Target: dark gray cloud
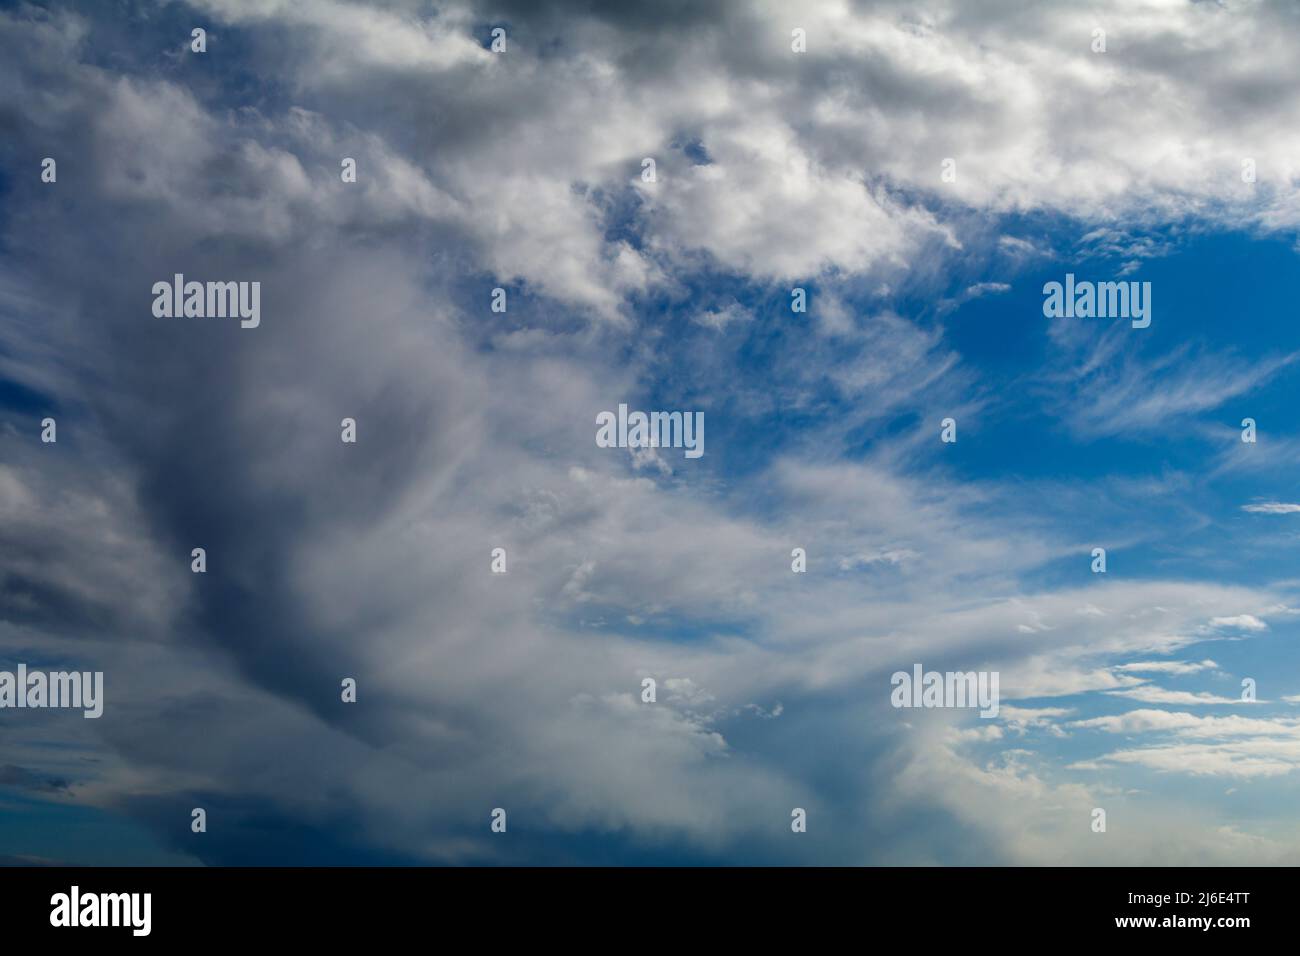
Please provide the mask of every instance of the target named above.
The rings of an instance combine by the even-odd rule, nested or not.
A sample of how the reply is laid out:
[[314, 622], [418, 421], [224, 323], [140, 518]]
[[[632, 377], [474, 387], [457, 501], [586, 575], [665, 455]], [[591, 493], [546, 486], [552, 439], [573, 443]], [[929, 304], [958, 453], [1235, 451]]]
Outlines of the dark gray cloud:
[[68, 781], [59, 778], [46, 776], [34, 770], [9, 764], [0, 766], [0, 785], [17, 789], [38, 792], [55, 792], [66, 791], [68, 787]]

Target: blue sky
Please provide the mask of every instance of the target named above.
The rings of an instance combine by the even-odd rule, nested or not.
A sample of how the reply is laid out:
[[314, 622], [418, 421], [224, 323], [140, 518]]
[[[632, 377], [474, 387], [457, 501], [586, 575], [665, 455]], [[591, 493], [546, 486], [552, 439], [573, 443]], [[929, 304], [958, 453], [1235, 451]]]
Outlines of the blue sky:
[[[652, 15], [629, 5], [203, 2], [3, 5], [0, 24], [0, 665], [104, 671], [105, 716], [0, 709], [0, 856], [7, 860], [187, 864], [1273, 864], [1299, 861], [1300, 664], [1297, 660], [1300, 334], [1290, 316], [1297, 268], [1300, 21], [1287, 8], [1250, 2], [1063, 5], [908, 3], [672, 5]], [[152, 285], [179, 272], [196, 280], [261, 282], [261, 324], [151, 315]], [[1001, 713], [892, 708], [890, 675], [913, 668], [999, 673]], [[618, 407], [704, 413], [706, 453], [598, 447], [595, 416]], [[1044, 287], [1065, 278], [1151, 283], [1152, 320], [1044, 317]], [[39, 441], [45, 416], [58, 419], [58, 443]], [[192, 808], [208, 810], [208, 832], [190, 832]], [[57, 182], [40, 181], [42, 158], [58, 159]], [[357, 421], [357, 443], [339, 441], [342, 418]], [[490, 50], [490, 27], [507, 30], [506, 51]], [[790, 831], [792, 809], [807, 810], [807, 833]]]

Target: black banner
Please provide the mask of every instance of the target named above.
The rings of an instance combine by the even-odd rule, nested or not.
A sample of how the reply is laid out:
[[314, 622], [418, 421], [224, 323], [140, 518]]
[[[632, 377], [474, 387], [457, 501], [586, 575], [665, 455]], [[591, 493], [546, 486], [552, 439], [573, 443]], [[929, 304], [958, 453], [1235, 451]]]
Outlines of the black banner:
[[3, 923], [8, 940], [68, 937], [173, 943], [276, 940], [328, 943], [398, 938], [427, 929], [472, 931], [480, 942], [550, 936], [562, 925], [564, 938], [592, 943], [662, 939], [689, 925], [737, 939], [779, 933], [841, 931], [871, 938], [920, 932], [924, 941], [990, 942], [989, 934], [1032, 932], [1034, 940], [1132, 939], [1148, 946], [1198, 937], [1228, 946], [1284, 934], [1292, 921], [1293, 870], [1202, 868], [1162, 869], [534, 869], [300, 868], [274, 869], [33, 868], [0, 870]]

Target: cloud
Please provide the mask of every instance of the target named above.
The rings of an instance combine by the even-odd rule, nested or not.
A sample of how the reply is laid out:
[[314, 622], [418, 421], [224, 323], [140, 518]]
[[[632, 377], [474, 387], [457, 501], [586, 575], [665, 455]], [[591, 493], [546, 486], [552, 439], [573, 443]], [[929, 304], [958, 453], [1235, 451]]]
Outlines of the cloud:
[[1109, 691], [1111, 695], [1137, 700], [1146, 703], [1177, 705], [1229, 705], [1241, 703], [1240, 699], [1228, 698], [1205, 692], [1174, 691], [1147, 684]]
[[1050, 732], [1058, 734], [1062, 733], [1060, 726], [1061, 719], [1075, 712], [1072, 708], [1029, 708], [1005, 705], [999, 709], [999, 716], [1004, 723], [1021, 733], [1030, 728], [1046, 729]]
[[1212, 738], [1242, 736], [1290, 735], [1300, 731], [1300, 723], [1290, 718], [1248, 718], [1237, 716], [1216, 717], [1195, 715], [1185, 712], [1140, 709], [1123, 714], [1086, 719], [1071, 722], [1071, 727], [1100, 729], [1111, 733], [1138, 734], [1156, 731], [1168, 731], [1189, 738]]
[[1250, 513], [1267, 514], [1285, 514], [1300, 513], [1300, 504], [1277, 502], [1263, 502], [1255, 504], [1243, 505], [1242, 510]]
[[1119, 672], [1146, 673], [1166, 673], [1176, 675], [1185, 675], [1219, 667], [1214, 661], [1208, 659], [1198, 662], [1160, 661], [1133, 662], [1117, 665], [1114, 669]]
[[1115, 751], [1075, 765], [1082, 769], [1098, 769], [1107, 764], [1139, 765], [1164, 773], [1243, 778], [1281, 776], [1300, 768], [1300, 721], [1295, 718], [1248, 718], [1234, 715], [1222, 717], [1202, 716], [1185, 713], [1143, 709], [1127, 713], [1075, 721], [1070, 727], [1126, 735], [1169, 734], [1179, 740]]
[[1181, 743], [1116, 751], [1094, 761], [1075, 765], [1081, 768], [1092, 768], [1104, 763], [1139, 766], [1163, 773], [1188, 774], [1194, 776], [1224, 776], [1246, 779], [1287, 775], [1300, 768], [1300, 739], [1251, 739], [1225, 743]]
[[753, 317], [751, 312], [736, 302], [731, 302], [719, 309], [707, 310], [699, 314], [695, 319], [699, 324], [718, 331], [723, 331], [733, 323], [743, 323], [752, 321]]
[[[1296, 361], [1300, 353], [1248, 361], [1229, 355], [1197, 354], [1186, 344], [1152, 359], [1116, 351], [1123, 341], [1119, 334], [1123, 327], [1116, 326], [1088, 341], [1069, 368], [1044, 376], [1059, 387], [1068, 380], [1073, 386], [1067, 406], [1062, 402], [1062, 412], [1075, 430], [1088, 438], [1146, 432], [1167, 427], [1180, 418], [1215, 409], [1226, 402], [1260, 388]], [[1054, 335], [1061, 338], [1064, 320], [1053, 320]], [[1158, 379], [1159, 388], [1151, 387]]]
[[[1090, 486], [976, 476], [933, 463], [937, 412], [961, 416], [964, 441], [997, 398], [913, 297], [934, 302], [949, 267], [986, 254], [1039, 261], [1052, 242], [1006, 235], [1001, 218], [1040, 212], [1081, 222], [1088, 253], [1140, 263], [1164, 251], [1139, 228], [1188, 218], [1271, 231], [1300, 222], [1286, 157], [1296, 155], [1294, 30], [1272, 9], [1251, 22], [1215, 8], [1174, 9], [1165, 28], [1183, 55], [1163, 53], [1141, 8], [1105, 6], [1117, 54], [1101, 60], [1087, 49], [1095, 14], [997, 3], [976, 17], [963, 5], [808, 8], [809, 54], [795, 60], [776, 5], [676, 6], [670, 16], [612, 6], [206, 3], [213, 45], [200, 66], [135, 7], [125, 27], [94, 10], [0, 12], [5, 168], [58, 154], [57, 192], [24, 175], [6, 182], [0, 335], [5, 461], [0, 467], [0, 652], [12, 659], [51, 655], [108, 671], [105, 718], [24, 729], [0, 744], [11, 785], [124, 815], [171, 840], [179, 807], [219, 806], [228, 837], [189, 851], [204, 861], [590, 862], [592, 835], [638, 860], [953, 861], [977, 856], [1027, 863], [1228, 858], [1257, 837], [1204, 826], [1194, 810], [1136, 812], [1141, 839], [1097, 845], [1082, 828], [1098, 788], [1055, 777], [1069, 759], [1018, 749], [981, 763], [967, 748], [1064, 738], [1065, 718], [1112, 694], [1157, 703], [1232, 703], [1153, 687], [1133, 674], [1186, 672], [1128, 662], [1219, 638], [1215, 626], [1260, 633], [1278, 587], [1152, 577], [1082, 585], [1044, 572], [1078, 551], [1078, 534], [1042, 500], [1110, 508]], [[1116, 364], [1117, 343], [1061, 342], [1082, 406], [1064, 419], [1091, 436], [1143, 431], [1251, 392], [1292, 362], [1184, 352]], [[931, 668], [998, 669], [1006, 698], [1002, 725], [902, 728], [888, 702], [888, 674], [920, 660]], [[594, 447], [594, 414], [628, 397], [706, 411], [710, 454], [692, 469]], [[262, 281], [264, 321], [256, 332], [147, 314], [151, 283], [174, 274]], [[1201, 752], [1191, 766], [1279, 774], [1291, 755]], [[1258, 143], [1264, 188], [1223, 196], [1244, 142]], [[790, 847], [789, 806], [850, 823]], [[501, 805], [535, 837], [504, 848], [485, 834], [486, 813]], [[950, 830], [888, 826], [914, 806], [940, 810]], [[509, 25], [509, 52], [490, 54], [478, 34], [497, 15]], [[959, 299], [1010, 291], [1010, 280], [961, 277]], [[32, 440], [46, 408], [60, 419], [56, 446]], [[813, 292], [806, 321], [788, 310], [792, 284]], [[1275, 93], [1266, 123], [1249, 107], [1261, 86]], [[337, 441], [342, 417], [358, 420], [357, 445]], [[509, 287], [508, 313], [487, 310], [495, 286]], [[639, 700], [644, 676], [661, 680], [657, 704]], [[809, 574], [790, 572], [793, 547], [808, 548]], [[208, 549], [208, 572], [189, 573], [194, 546]], [[340, 181], [341, 158], [357, 158], [358, 183]], [[508, 573], [488, 570], [493, 547], [507, 549]], [[358, 680], [358, 703], [341, 703], [342, 678]], [[1166, 755], [1107, 758], [1110, 767], [1167, 759]], [[938, 178], [946, 156], [957, 159], [956, 183]]]
[[[942, 808], [959, 820], [968, 841], [977, 841], [969, 859], [997, 860], [1008, 865], [1040, 865], [1062, 862], [1120, 865], [1142, 864], [1184, 865], [1211, 860], [1231, 863], [1248, 851], [1255, 862], [1295, 859], [1289, 840], [1239, 832], [1235, 826], [1203, 827], [1194, 824], [1199, 812], [1175, 794], [1156, 803], [1100, 784], [1054, 780], [1032, 752], [1006, 748], [988, 760], [972, 759], [964, 750], [971, 744], [950, 728], [935, 727], [910, 735], [898, 755], [898, 773], [890, 788], [899, 802]], [[1265, 768], [1282, 773], [1284, 761], [1237, 761], [1234, 769], [1242, 776]], [[1091, 832], [1092, 809], [1099, 806], [1106, 808], [1111, 829], [1104, 838]], [[1111, 840], [1116, 820], [1124, 820], [1124, 840]], [[1197, 769], [1222, 766], [1223, 760], [1194, 761]], [[1164, 766], [1176, 764], [1175, 754], [1166, 753]]]
[[1257, 632], [1268, 630], [1268, 625], [1254, 615], [1246, 614], [1212, 618], [1209, 623], [1211, 627], [1228, 628]]
[[0, 785], [25, 790], [41, 792], [57, 792], [66, 790], [68, 785], [66, 781], [56, 778], [46, 777], [27, 768], [7, 764], [0, 767]]
[[[1276, 231], [1300, 223], [1300, 204], [1287, 158], [1297, 151], [1287, 116], [1300, 116], [1288, 43], [1295, 24], [1280, 11], [1199, 5], [1151, 12], [1115, 2], [1086, 12], [1036, 10], [1029, 18], [1012, 4], [994, 4], [976, 21], [957, 3], [941, 3], [919, 18], [906, 3], [884, 3], [866, 9], [817, 4], [802, 12], [810, 50], [792, 56], [779, 9], [767, 3], [737, 4], [707, 16], [682, 14], [658, 23], [556, 3], [511, 9], [508, 52], [495, 56], [471, 32], [485, 17], [473, 4], [446, 5], [435, 13], [406, 3], [380, 4], [359, 18], [344, 4], [271, 5], [212, 0], [199, 5], [216, 20], [275, 38], [253, 48], [255, 68], [284, 76], [304, 102], [361, 127], [375, 121], [367, 106], [386, 93], [393, 125], [429, 131], [416, 143], [438, 147], [425, 175], [474, 210], [468, 223], [491, 269], [606, 316], [620, 315], [619, 298], [648, 289], [700, 255], [724, 269], [784, 282], [833, 270], [896, 270], [907, 257], [959, 242], [940, 211], [958, 206], [992, 213], [1050, 209], [1092, 223], [1082, 242], [1091, 252], [1137, 262], [1163, 251], [1157, 240], [1116, 230], [1117, 218], [1140, 224], [1199, 218]], [[644, 230], [639, 243], [604, 239], [607, 198], [633, 196]], [[1239, 180], [1244, 142], [1258, 160], [1260, 180], [1250, 188]], [[1092, 30], [1105, 21], [1112, 46], [1104, 56], [1091, 51]], [[685, 139], [703, 144], [707, 164], [673, 147]], [[640, 181], [641, 160], [657, 158], [658, 182]], [[956, 183], [940, 180], [940, 159], [957, 159]], [[423, 96], [433, 82], [460, 90], [456, 98]]]

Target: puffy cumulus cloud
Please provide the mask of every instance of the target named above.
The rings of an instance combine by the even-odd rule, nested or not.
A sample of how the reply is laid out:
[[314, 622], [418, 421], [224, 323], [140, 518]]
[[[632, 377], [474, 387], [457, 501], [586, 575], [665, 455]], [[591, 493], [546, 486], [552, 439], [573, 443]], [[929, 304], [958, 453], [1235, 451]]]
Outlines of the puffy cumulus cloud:
[[[888, 156], [881, 165], [894, 180], [930, 187], [937, 181], [939, 157], [954, 156], [960, 165], [955, 194], [964, 201], [997, 207], [1030, 208], [1047, 205], [1101, 219], [1140, 211], [1137, 205], [1148, 201], [1156, 218], [1227, 205], [1242, 213], [1257, 202], [1240, 179], [1242, 157], [1256, 155], [1276, 193], [1248, 214], [1274, 222], [1292, 202], [1289, 133], [1273, 133], [1273, 103], [1263, 110], [1260, 88], [1281, 91], [1276, 70], [1294, 70], [1285, 51], [1297, 26], [1289, 13], [1250, 3], [1211, 5], [1156, 3], [1113, 3], [1065, 11], [1048, 6], [998, 3], [975, 9], [959, 4], [929, 5], [924, 14], [911, 13], [905, 5], [821, 5], [800, 14], [810, 35], [810, 65], [790, 64], [786, 75], [812, 74], [799, 93], [814, 91], [810, 114], [822, 107], [841, 120], [837, 145], [872, 158]], [[1107, 52], [1093, 53], [1093, 30], [1106, 31]], [[1224, 182], [1237, 182], [1240, 202], [1224, 202]], [[774, 5], [768, 9], [774, 20], [791, 19]], [[1170, 119], [1174, 114], [1190, 118], [1191, 130]], [[1283, 113], [1297, 109], [1294, 98], [1286, 97]], [[1260, 60], [1245, 56], [1247, 50], [1263, 50]], [[940, 121], [920, 123], [920, 114]]]
[[[456, 224], [476, 246], [478, 266], [604, 316], [619, 315], [623, 298], [666, 281], [663, 265], [680, 266], [702, 252], [724, 268], [773, 280], [903, 265], [908, 256], [957, 243], [945, 212], [954, 203], [981, 210], [1049, 208], [1109, 224], [1117, 213], [1156, 210], [1167, 216], [1223, 211], [1223, 177], [1233, 178], [1248, 147], [1265, 167], [1256, 190], [1243, 190], [1239, 205], [1275, 224], [1292, 202], [1285, 158], [1296, 151], [1276, 110], [1287, 110], [1287, 17], [1269, 9], [1116, 5], [1084, 12], [993, 5], [976, 17], [952, 3], [918, 17], [900, 5], [816, 5], [799, 13], [810, 40], [807, 54], [790, 53], [788, 11], [743, 5], [660, 21], [654, 35], [628, 31], [612, 14], [582, 15], [556, 6], [511, 11], [509, 52], [494, 56], [476, 33], [490, 17], [468, 4], [450, 4], [433, 13], [418, 4], [258, 4], [213, 0], [197, 6], [217, 24], [239, 28], [240, 47], [260, 73], [281, 79], [320, 119], [298, 143], [221, 142], [214, 130], [232, 117], [206, 117], [179, 84], [106, 77], [89, 66], [78, 71], [80, 83], [110, 86], [102, 148], [166, 139], [168, 147], [93, 165], [126, 194], [187, 196], [200, 219], [214, 204], [194, 196], [220, 167], [245, 167], [266, 203], [227, 202], [228, 220], [273, 229], [286, 223], [286, 205], [310, 200], [307, 178], [325, 180], [346, 146], [364, 171], [355, 190], [370, 208], [388, 206]], [[76, 56], [88, 27], [76, 18], [59, 14], [35, 26], [17, 25], [43, 44], [18, 62]], [[1249, 107], [1223, 113], [1221, 100], [1261, 85], [1278, 90], [1265, 118]], [[611, 233], [609, 219], [630, 216], [638, 223], [639, 242]], [[959, 151], [957, 182], [940, 184], [938, 161]], [[644, 156], [656, 157], [661, 179], [645, 184], [638, 176]], [[680, 149], [684, 137], [702, 143], [708, 162], [696, 162]], [[1108, 53], [1090, 51], [1092, 29], [1108, 29]], [[637, 201], [626, 211], [613, 200], [629, 192]], [[272, 112], [268, 127], [287, 126]]]
[[1029, 708], [1006, 705], [999, 708], [999, 715], [1002, 721], [1016, 733], [1022, 735], [1032, 729], [1040, 729], [1056, 736], [1063, 736], [1065, 732], [1060, 725], [1062, 718], [1074, 713], [1073, 708]]
[[[341, 128], [321, 116], [294, 106], [275, 118], [262, 115], [254, 107], [219, 109], [204, 103], [178, 77], [117, 75], [89, 62], [93, 48], [88, 24], [63, 11], [34, 21], [14, 12], [0, 19], [0, 38], [15, 76], [7, 105], [10, 121], [57, 140], [63, 151], [63, 174], [90, 210], [114, 209], [134, 216], [151, 207], [170, 211], [159, 219], [153, 250], [198, 243], [261, 243], [283, 247], [308, 242], [319, 229], [368, 230], [428, 219], [451, 228], [466, 215], [456, 200], [439, 191], [416, 164], [387, 145], [382, 133]], [[340, 182], [340, 159], [360, 149], [365, 174], [353, 191]], [[61, 71], [57, 98], [39, 90], [40, 70], [56, 63]], [[16, 235], [29, 237], [39, 231], [38, 222], [24, 222]]]
[[197, 6], [207, 10], [223, 24], [252, 28], [275, 23], [309, 40], [309, 57], [296, 64], [299, 69], [310, 69], [320, 83], [344, 82], [362, 69], [383, 69], [432, 76], [465, 65], [490, 66], [490, 54], [469, 35], [470, 22], [467, 10], [452, 4], [437, 17], [420, 16], [414, 4], [360, 7], [353, 3], [328, 0], [304, 4], [283, 0], [262, 3], [255, 0], [205, 0]]
[[[645, 292], [700, 256], [724, 269], [780, 281], [822, 273], [890, 269], [960, 243], [958, 208], [999, 212], [1047, 209], [1094, 222], [1094, 246], [1117, 233], [1116, 218], [1157, 226], [1193, 215], [1268, 229], [1293, 227], [1299, 219], [1290, 158], [1296, 153], [1293, 41], [1298, 26], [1284, 10], [1257, 4], [1105, 4], [1080, 10], [997, 2], [974, 12], [958, 3], [931, 4], [919, 15], [907, 4], [813, 4], [794, 13], [776, 4], [735, 4], [709, 11], [679, 9], [652, 21], [607, 9], [551, 4], [485, 9], [463, 2], [430, 9], [415, 2], [275, 4], [204, 0], [197, 7], [214, 20], [265, 38], [247, 41], [259, 70], [284, 79], [302, 102], [349, 125], [382, 130], [439, 189], [466, 202], [464, 227], [476, 238], [482, 267], [602, 316], [619, 317], [624, 296]], [[507, 54], [488, 53], [486, 30], [498, 15], [509, 33]], [[1140, 236], [1113, 250], [1137, 261], [1151, 253]], [[631, 216], [637, 240], [609, 228], [609, 220]], [[807, 30], [808, 52], [791, 53], [790, 30]], [[640, 181], [644, 157], [657, 159], [659, 182]], [[1258, 183], [1241, 183], [1242, 158], [1257, 162]], [[957, 160], [956, 182], [940, 181], [940, 161]], [[1106, 30], [1107, 52], [1092, 52], [1094, 29]]]
[[835, 270], [858, 273], [879, 266], [903, 266], [903, 256], [920, 249], [926, 232], [942, 232], [931, 214], [895, 201], [882, 192], [873, 193], [862, 172], [823, 170], [793, 130], [770, 126], [733, 131], [711, 142], [711, 164], [685, 166], [656, 184], [639, 183], [653, 247], [676, 259], [703, 250], [724, 269], [764, 280], [793, 280]]

